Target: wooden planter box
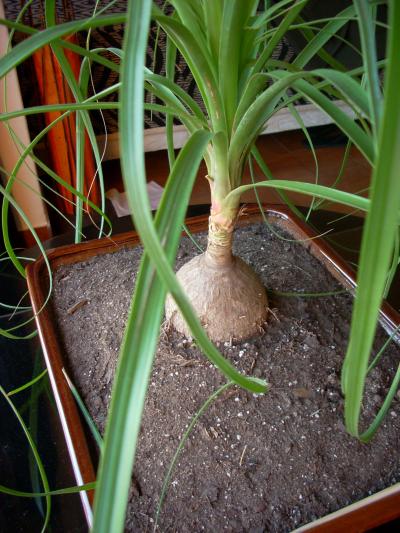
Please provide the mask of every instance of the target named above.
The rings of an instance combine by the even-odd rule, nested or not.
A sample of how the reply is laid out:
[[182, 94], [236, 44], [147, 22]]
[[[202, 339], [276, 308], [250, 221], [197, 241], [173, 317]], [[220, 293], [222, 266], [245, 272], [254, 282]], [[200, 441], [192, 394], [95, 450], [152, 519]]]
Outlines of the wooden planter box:
[[[77, 484], [81, 485], [95, 480], [95, 471], [79, 412], [62, 371], [64, 365], [62, 352], [52, 320], [52, 313], [48, 306], [44, 306], [48, 295], [49, 282], [46, 262], [42, 258], [27, 266], [27, 277], [30, 296], [36, 317], [36, 321], [50, 379], [66, 440]], [[400, 517], [400, 482], [395, 485], [302, 527], [297, 531], [339, 532], [337, 531], [361, 532]], [[130, 232], [108, 239], [94, 240], [82, 244], [65, 246], [50, 252], [47, 257], [53, 270], [60, 266], [87, 260], [98, 254], [112, 253], [123, 247], [134, 247], [140, 242], [135, 232]], [[355, 286], [355, 275], [348, 265], [320, 238], [306, 241], [308, 249], [316, 258], [320, 260], [341, 285], [354, 290]], [[292, 234], [295, 238], [304, 240], [315, 236], [314, 232], [287, 209], [281, 206], [275, 207], [266, 208], [266, 213], [271, 220]], [[380, 313], [380, 324], [390, 335], [400, 323], [400, 315], [385, 302]], [[239, 225], [245, 225], [262, 220], [257, 206], [249, 206], [239, 221]], [[92, 521], [92, 507], [94, 492], [80, 492], [83, 506], [89, 527]], [[208, 217], [200, 216], [188, 220], [188, 226], [193, 233], [207, 230]]]

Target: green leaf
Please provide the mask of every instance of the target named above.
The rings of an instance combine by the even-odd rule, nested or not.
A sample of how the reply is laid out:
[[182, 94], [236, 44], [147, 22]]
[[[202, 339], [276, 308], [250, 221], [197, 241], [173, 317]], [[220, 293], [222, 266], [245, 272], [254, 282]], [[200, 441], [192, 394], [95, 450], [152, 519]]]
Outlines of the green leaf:
[[146, 82], [145, 88], [155, 96], [159, 98], [166, 103], [169, 109], [172, 110], [175, 115], [187, 128], [189, 132], [195, 131], [202, 128], [202, 124], [196, 117], [189, 114], [184, 106], [174, 93], [167, 88], [162, 84], [154, 83], [151, 85]]
[[74, 494], [78, 493], [82, 491], [89, 491], [95, 489], [97, 483], [93, 482], [84, 485], [69, 487], [61, 489], [54, 490], [50, 490], [43, 492], [28, 492], [16, 490], [11, 488], [0, 485], [0, 492], [13, 496], [29, 498], [46, 497], [69, 494]]
[[98, 430], [96, 425], [78, 391], [74, 385], [66, 372], [65, 368], [62, 368], [63, 373], [66, 380], [73, 396], [86, 423], [97, 445], [99, 450], [102, 451], [103, 447], [103, 440]]
[[356, 124], [352, 118], [339, 108], [328, 98], [311, 84], [305, 80], [296, 80], [293, 85], [295, 89], [306, 97], [331, 117], [336, 125], [346, 134], [359, 149], [370, 163], [374, 165], [375, 155], [374, 145], [371, 138]]
[[[69, 34], [76, 33], [83, 30], [96, 27], [125, 23], [125, 14], [114, 14], [82, 20], [74, 21], [54, 26], [36, 33], [29, 38], [24, 40], [16, 46], [9, 52], [0, 59], [0, 77], [2, 77], [25, 60], [36, 51], [42, 47], [53, 42], [58, 42], [62, 44], [59, 40], [63, 37]], [[28, 28], [29, 33], [36, 32], [31, 28], [4, 19], [0, 19], [0, 24], [12, 28], [23, 31]]]
[[285, 15], [280, 22], [278, 27], [269, 40], [265, 48], [260, 55], [256, 62], [252, 71], [253, 74], [260, 72], [264, 67], [266, 63], [270, 58], [274, 50], [288, 30], [290, 26], [308, 2], [308, 0], [300, 0], [294, 3]]
[[206, 38], [204, 32], [204, 27], [201, 23], [201, 20], [199, 19], [197, 11], [194, 6], [194, 2], [191, 0], [169, 0], [174, 7], [179, 18], [183, 26], [190, 29], [191, 33], [196, 36], [196, 37], [202, 49], [206, 48]]
[[[56, 181], [66, 188], [76, 196], [86, 202], [97, 213], [106, 221], [111, 229], [111, 223], [106, 215], [99, 208], [68, 183], [61, 178], [35, 156], [33, 152], [34, 146], [45, 136], [48, 131], [67, 116], [71, 112], [67, 112], [55, 120], [45, 128], [30, 142], [28, 146], [22, 146], [23, 150], [18, 161], [10, 174], [9, 179], [3, 193], [2, 216], [2, 227], [4, 243], [8, 254], [18, 271], [25, 277], [24, 267], [14, 253], [8, 234], [8, 211], [10, 202], [15, 207], [16, 203], [13, 199], [10, 192], [14, 181], [17, 175], [19, 168], [23, 165], [25, 160], [28, 155], [32, 156], [33, 161]], [[24, 219], [42, 254], [45, 258], [45, 251], [39, 239], [25, 214], [21, 214], [22, 218]], [[50, 273], [50, 268], [48, 264], [47, 265]], [[23, 212], [18, 206], [18, 210]]]
[[[229, 170], [232, 182], [236, 186], [240, 183], [242, 175], [242, 168], [248, 153], [265, 124], [266, 120], [272, 115], [278, 102], [287, 89], [298, 79], [305, 73], [299, 72], [289, 74], [283, 71], [281, 73], [282, 78], [275, 82], [258, 96], [243, 115], [231, 140], [229, 148]], [[279, 71], [273, 71], [275, 75]]]
[[[177, 58], [177, 49], [175, 45], [167, 35], [166, 48], [166, 63], [165, 67], [166, 71], [166, 77], [167, 83], [174, 83], [175, 71], [175, 66]], [[173, 116], [167, 114], [166, 121], [166, 126], [167, 148], [169, 164], [169, 168], [171, 169], [175, 161], [174, 138], [174, 130]], [[199, 108], [202, 123], [205, 125], [206, 121], [200, 109]], [[181, 100], [185, 101], [186, 96], [181, 96]], [[178, 91], [174, 90], [174, 94], [178, 94], [179, 90]], [[188, 94], [184, 91], [182, 91], [184, 95]], [[191, 101], [189, 107], [191, 110]]]
[[324, 186], [311, 183], [298, 182], [287, 180], [269, 180], [241, 186], [233, 190], [225, 199], [226, 206], [237, 203], [239, 197], [245, 192], [254, 189], [254, 187], [267, 187], [296, 192], [325, 199], [365, 211], [368, 211], [370, 204], [370, 200], [357, 195]]
[[161, 201], [154, 224], [152, 218], [147, 194], [143, 155], [143, 64], [151, 2], [143, 0], [130, 3], [125, 40], [125, 54], [131, 60], [123, 65], [123, 82], [121, 96], [124, 113], [121, 117], [122, 164], [124, 180], [136, 227], [146, 250], [136, 285], [133, 305], [129, 317], [113, 391], [111, 408], [105, 436], [105, 446], [99, 472], [99, 486], [96, 493], [94, 527], [95, 532], [122, 531], [135, 448], [140, 425], [140, 419], [159, 330], [167, 287], [172, 291], [174, 296], [186, 305], [184, 315], [199, 341], [200, 346], [206, 348], [215, 363], [228, 377], [232, 376], [234, 381], [255, 391], [265, 391], [265, 383], [241, 375], [223, 358], [209, 340], [185, 299], [171, 267], [178, 246], [181, 224], [184, 218], [187, 204], [202, 154], [211, 136], [202, 130], [193, 135], [178, 156]]
[[154, 530], [156, 530], [160, 514], [168, 488], [170, 480], [180, 454], [199, 419], [206, 411], [211, 404], [226, 390], [233, 385], [230, 381], [221, 386], [209, 396], [192, 418], [187, 428], [182, 437], [171, 461], [164, 479], [154, 521]]
[[[46, 531], [49, 522], [51, 510], [51, 499], [49, 493], [49, 486], [47, 476], [41, 459], [35, 443], [32, 438], [30, 433], [22, 417], [10, 399], [1, 385], [0, 386], [0, 392], [11, 408], [19, 423], [27, 439], [38, 468], [42, 484], [45, 491], [46, 509], [42, 531], [42, 533]], [[6, 487], [0, 486], [3, 492], [7, 491]]]
[[373, 421], [366, 431], [362, 433], [359, 437], [362, 442], [367, 443], [373, 438], [389, 409], [395, 395], [398, 389], [400, 382], [400, 365], [399, 365], [388, 392], [386, 397], [374, 420]]
[[362, 49], [362, 56], [368, 82], [368, 95], [370, 110], [370, 117], [376, 132], [380, 123], [382, 108], [382, 97], [380, 87], [379, 74], [377, 66], [377, 60], [375, 36], [371, 7], [363, 0], [354, 0], [354, 4], [358, 17], [358, 23]]
[[[76, 183], [75, 188], [81, 195], [83, 191], [84, 171], [84, 154], [85, 132], [86, 130], [96, 163], [96, 175], [86, 177], [93, 181], [97, 176], [100, 192], [100, 208], [103, 213], [105, 210], [105, 199], [104, 180], [101, 161], [101, 157], [98, 146], [94, 129], [88, 111], [82, 110], [77, 113], [76, 128]], [[83, 79], [81, 79], [82, 85], [76, 80], [70, 63], [67, 59], [61, 46], [56, 41], [51, 43], [52, 50], [58, 62], [64, 77], [76, 101], [81, 104], [85, 99], [85, 95], [82, 91], [89, 80], [89, 71], [87, 71]], [[83, 219], [83, 204], [79, 197], [75, 207], [76, 212], [75, 243], [80, 242]], [[51, 28], [55, 28], [55, 9], [53, 0], [46, 0], [45, 4], [46, 22]], [[103, 235], [104, 221], [104, 217], [100, 217], [99, 236]]]
[[[291, 25], [291, 29], [297, 28], [306, 40], [307, 42], [311, 42], [314, 38], [316, 34], [313, 30], [317, 30], [317, 34], [320, 33], [326, 33], [326, 30], [312, 25], [314, 23], [315, 25], [318, 21], [313, 20], [309, 23], [304, 20], [301, 16], [298, 16], [297, 19], [300, 23], [300, 24]], [[317, 50], [316, 54], [328, 65], [332, 68], [338, 71], [342, 71], [346, 70], [343, 64], [336, 59], [322, 47]], [[340, 35], [335, 34], [331, 34], [331, 36], [341, 40], [343, 43], [344, 41], [347, 47], [352, 47], [351, 43], [348, 40], [342, 39]], [[332, 19], [328, 19], [329, 23]]]
[[[317, 156], [312, 139], [303, 121], [301, 116], [298, 112], [293, 104], [289, 102], [288, 107], [291, 114], [294, 118], [300, 127], [307, 141], [313, 157], [315, 166], [315, 183], [318, 184], [319, 178], [319, 165]], [[314, 196], [311, 200], [310, 204], [305, 220], [308, 221], [310, 215], [314, 208], [315, 199]]]
[[233, 131], [235, 131], [240, 123], [244, 115], [254, 102], [255, 100], [266, 87], [271, 78], [268, 74], [263, 73], [259, 73], [250, 77], [245, 87], [237, 107], [232, 128]]
[[[274, 180], [274, 178], [271, 171], [264, 160], [261, 154], [256, 146], [254, 146], [251, 151], [251, 155], [252, 154], [257, 164], [260, 168], [265, 177], [269, 180]], [[279, 189], [277, 191], [284, 204], [288, 206], [294, 214], [302, 220], [304, 220], [304, 216], [301, 211], [297, 208], [286, 194], [286, 193]]]
[[235, 112], [237, 107], [238, 99], [239, 69], [241, 61], [241, 50], [243, 43], [244, 28], [255, 6], [256, 2], [253, 0], [245, 2], [241, 0], [232, 0], [224, 3], [220, 32], [218, 73], [219, 75], [218, 85], [224, 104], [228, 129], [229, 132], [232, 126]]
[[326, 80], [342, 92], [342, 93], [350, 103], [354, 105], [358, 112], [363, 114], [365, 118], [370, 119], [370, 111], [368, 99], [364, 89], [361, 85], [360, 81], [354, 79], [347, 73], [339, 72], [332, 69], [316, 69], [313, 74]]
[[348, 18], [354, 17], [354, 6], [350, 5], [338, 14], [338, 17], [332, 18], [314, 37], [300, 52], [293, 61], [293, 65], [299, 68], [304, 68], [311, 59], [319, 52], [332, 36], [336, 34], [348, 21]]
[[[163, 311], [166, 289], [158, 277], [146, 254], [143, 259], [137, 280], [133, 305], [131, 310], [125, 335], [115, 382], [105, 439], [104, 450], [99, 472], [99, 485], [96, 494], [94, 522], [94, 531], [122, 531], [134, 454], [144, 400]], [[167, 264], [171, 264], [175, 256], [180, 236], [180, 225], [184, 218], [187, 203], [203, 150], [208, 142], [210, 136], [204, 132], [198, 132], [180, 153], [166, 188], [158, 211], [154, 228], [147, 196], [143, 156], [143, 71], [142, 67], [147, 36], [147, 29], [150, 12], [150, 2], [141, 1], [130, 5], [129, 18], [125, 46], [132, 60], [123, 70], [124, 83], [121, 97], [126, 112], [121, 118], [123, 166], [125, 183], [135, 217], [135, 224], [144, 236], [149, 232], [157, 232], [166, 244], [165, 252]]]
[[400, 206], [400, 115], [398, 111], [398, 97], [400, 90], [400, 63], [397, 58], [400, 47], [400, 6], [399, 2], [393, 1], [389, 5], [390, 28], [389, 33], [389, 59], [387, 68], [383, 118], [380, 130], [378, 156], [372, 179], [370, 198], [371, 206], [365, 222], [361, 248], [356, 297], [353, 310], [350, 339], [342, 373], [342, 385], [345, 396], [345, 413], [346, 427], [352, 435], [359, 436], [359, 421], [366, 373], [388, 271], [399, 221], [398, 213]]
[[220, 32], [224, 0], [215, 0], [212, 2], [202, 2], [204, 13], [204, 18], [207, 29], [207, 33], [208, 47], [215, 63], [218, 66], [220, 40]]
[[195, 80], [201, 94], [208, 113], [212, 122], [214, 131], [225, 130], [226, 128], [224, 110], [216, 78], [216, 67], [210, 54], [207, 48], [202, 48], [192, 32], [187, 28], [173, 18], [159, 15], [155, 15], [155, 19], [161, 26], [177, 47], [185, 59]]
[[44, 369], [44, 370], [32, 379], [19, 387], [8, 392], [7, 395], [9, 397], [29, 388], [41, 379], [47, 374], [47, 369]]

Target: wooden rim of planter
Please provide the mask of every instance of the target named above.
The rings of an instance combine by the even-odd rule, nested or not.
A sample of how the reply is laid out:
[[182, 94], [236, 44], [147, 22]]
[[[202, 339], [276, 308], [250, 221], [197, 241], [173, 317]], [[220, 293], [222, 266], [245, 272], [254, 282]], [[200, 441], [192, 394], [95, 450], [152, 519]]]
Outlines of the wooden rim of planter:
[[[26, 268], [28, 287], [40, 339], [57, 407], [61, 421], [76, 481], [79, 486], [96, 480], [95, 471], [78, 409], [63, 372], [63, 356], [49, 306], [44, 306], [48, 296], [49, 276], [45, 260], [41, 257], [33, 263], [28, 264]], [[332, 532], [351, 527], [349, 531], [364, 531], [400, 516], [400, 482], [391, 487], [304, 526], [295, 531], [315, 531]], [[340, 283], [354, 292], [356, 284], [354, 271], [334, 250], [305, 223], [293, 214], [286, 206], [262, 206], [265, 213], [279, 226], [287, 230], [297, 239], [304, 241], [305, 246], [331, 273]], [[53, 272], [59, 266], [87, 260], [95, 255], [115, 252], [124, 247], [130, 247], [138, 245], [140, 241], [136, 233], [132, 231], [112, 237], [89, 241], [81, 244], [67, 245], [48, 252], [47, 257]], [[380, 325], [391, 335], [400, 323], [400, 315], [386, 301], [380, 310]], [[243, 207], [237, 225], [242, 226], [264, 220], [258, 206], [253, 204]], [[89, 528], [92, 524], [92, 510], [94, 491], [81, 491], [80, 496]], [[187, 225], [192, 233], [208, 230], [208, 216], [201, 215], [188, 219]], [[399, 342], [400, 334], [395, 334], [395, 340]]]

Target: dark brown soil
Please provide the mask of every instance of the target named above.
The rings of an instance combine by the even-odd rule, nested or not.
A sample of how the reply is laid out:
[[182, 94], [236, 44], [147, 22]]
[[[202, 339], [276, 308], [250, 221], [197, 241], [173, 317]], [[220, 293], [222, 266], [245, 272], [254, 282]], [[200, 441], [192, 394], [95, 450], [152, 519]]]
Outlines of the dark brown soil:
[[[160, 518], [160, 531], [177, 532], [218, 531], [241, 532], [287, 531], [360, 499], [400, 480], [399, 446], [400, 442], [400, 400], [396, 398], [380, 431], [368, 446], [347, 435], [343, 423], [343, 401], [340, 390], [339, 376], [348, 337], [352, 298], [348, 293], [322, 297], [290, 297], [277, 295], [276, 291], [322, 292], [344, 290], [301, 244], [278, 239], [262, 224], [238, 230], [236, 240], [236, 253], [253, 266], [270, 291], [270, 320], [263, 335], [239, 344], [235, 342], [221, 344], [220, 349], [240, 371], [266, 379], [271, 387], [267, 394], [256, 396], [236, 388], [228, 389], [200, 419], [178, 460]], [[99, 428], [103, 432], [114, 372], [140, 251], [124, 249], [56, 272], [53, 303], [68, 356], [68, 369]], [[203, 356], [192, 341], [179, 336], [164, 325], [162, 332], [145, 409], [127, 518], [127, 530], [145, 532], [152, 530], [155, 511], [166, 471], [181, 437], [193, 416], [205, 401], [225, 380]], [[369, 421], [382, 403], [399, 360], [399, 349], [391, 344], [378, 369], [372, 370], [367, 386], [368, 392], [364, 405], [365, 417]], [[197, 252], [189, 240], [184, 238], [178, 257], [178, 267]], [[382, 345], [386, 336], [379, 330], [375, 350]], [[204, 235], [198, 239], [204, 245]]]

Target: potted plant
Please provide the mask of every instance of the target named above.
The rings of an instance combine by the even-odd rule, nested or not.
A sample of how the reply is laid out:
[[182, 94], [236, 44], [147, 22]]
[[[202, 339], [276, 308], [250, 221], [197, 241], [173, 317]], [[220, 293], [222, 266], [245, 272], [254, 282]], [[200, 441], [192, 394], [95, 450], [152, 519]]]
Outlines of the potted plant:
[[[246, 250], [246, 260], [256, 265], [269, 289], [311, 291], [321, 297], [307, 298], [307, 293], [295, 298], [270, 296], [275, 308], [265, 334], [242, 342], [220, 343], [220, 350], [246, 374], [267, 377], [271, 384], [268, 394], [254, 397], [234, 390], [229, 382], [222, 386], [220, 374], [204, 362], [192, 343], [164, 328], [154, 366], [138, 449], [134, 486], [141, 497], [130, 499], [127, 526], [132, 525], [132, 517], [142, 518], [136, 529], [146, 529], [146, 516], [155, 520], [155, 512], [145, 507], [151, 494], [156, 507], [158, 495], [164, 495], [170, 479], [171, 484], [162, 515], [164, 526], [172, 520], [184, 527], [177, 516], [187, 504], [176, 507], [186, 492], [195, 491], [201, 499], [199, 521], [210, 511], [203, 490], [211, 485], [212, 508], [229, 488], [245, 475], [259, 479], [252, 500], [258, 511], [252, 520], [261, 521], [259, 492], [265, 485], [262, 481], [273, 464], [277, 466], [264, 498], [277, 509], [264, 515], [267, 522], [288, 504], [297, 509], [296, 495], [304, 497], [303, 489], [323, 498], [325, 467], [335, 466], [328, 483], [351, 491], [365, 483], [365, 476], [371, 476], [367, 485], [372, 492], [381, 486], [372, 469], [362, 470], [356, 478], [345, 481], [341, 476], [372, 460], [380, 465], [379, 474], [386, 478], [395, 458], [387, 453], [396, 438], [396, 403], [391, 411], [389, 427], [379, 433], [370, 446], [364, 446], [341, 430], [335, 430], [341, 418], [341, 404], [336, 377], [345, 348], [340, 332], [348, 328], [349, 310], [343, 305], [349, 300], [346, 294], [327, 297], [335, 287], [331, 282], [325, 289], [321, 282], [327, 271], [310, 262], [310, 254], [299, 243], [296, 247], [296, 268], [287, 268], [295, 246], [272, 236], [253, 223], [262, 217], [257, 207], [239, 220], [239, 250]], [[37, 322], [50, 375], [64, 425], [77, 480], [87, 483], [96, 478], [90, 464], [97, 461], [85, 450], [85, 440], [72, 397], [63, 372], [64, 366], [84, 399], [96, 424], [102, 431], [110, 389], [109, 377], [117, 355], [114, 349], [119, 342], [129, 296], [128, 286], [138, 262], [138, 253], [126, 249], [138, 243], [137, 235], [128, 235], [57, 249], [48, 258], [55, 273], [52, 308], [41, 311]], [[279, 234], [285, 227], [294, 238], [302, 239], [342, 287], [355, 287], [354, 276], [327, 246], [315, 239], [308, 229], [279, 207], [267, 210], [269, 221], [278, 224]], [[346, 520], [361, 529], [396, 516], [396, 486], [363, 502], [362, 507], [346, 507], [338, 516], [325, 518], [333, 529]], [[48, 291], [45, 262], [39, 260], [28, 272], [28, 281], [35, 312], [41, 309]], [[285, 486], [280, 475], [295, 464], [298, 480], [304, 475], [313, 480], [308, 487], [294, 481], [276, 506], [277, 495]], [[386, 309], [381, 316], [381, 323], [394, 332], [400, 318]], [[171, 465], [161, 491], [162, 472], [175, 446], [184, 452]], [[191, 232], [207, 228], [207, 219], [187, 221]], [[244, 478], [244, 503], [236, 503], [234, 509], [248, 508], [248, 486]], [[193, 415], [189, 431], [178, 445], [187, 417]], [[374, 379], [374, 390], [387, 389], [379, 374]], [[283, 271], [271, 257], [266, 269], [266, 252], [280, 258]], [[188, 242], [179, 250], [180, 259], [191, 250]], [[369, 416], [373, 413], [370, 390], [366, 397]], [[287, 526], [295, 526], [300, 517], [288, 516]], [[86, 496], [82, 495], [89, 520], [91, 512]], [[335, 334], [330, 334], [333, 324], [324, 318], [333, 316]], [[281, 452], [290, 448], [290, 455], [283, 457]], [[315, 368], [309, 377], [308, 363]], [[225, 470], [232, 476], [227, 485]], [[80, 343], [83, 328], [86, 343]], [[200, 409], [200, 404], [210, 394], [209, 398]], [[113, 319], [121, 316], [121, 325]], [[253, 225], [242, 226], [248, 219]], [[315, 483], [322, 484], [317, 493]], [[339, 489], [340, 499], [346, 493]]]
[[[226, 339], [237, 331], [238, 317], [230, 316], [222, 329], [212, 325], [218, 315], [218, 300], [210, 305], [209, 294], [197, 309], [208, 326], [206, 333], [172, 270], [182, 221], [197, 167], [204, 154], [208, 169], [212, 200], [209, 247], [205, 256], [195, 262], [205, 264], [214, 285], [220, 266], [232, 276], [247, 277], [244, 285], [254, 284], [252, 300], [259, 300], [259, 315], [236, 336], [244, 337], [255, 332], [250, 328], [264, 320], [266, 300], [254, 276], [231, 255], [231, 237], [240, 204], [242, 172], [255, 141], [265, 122], [276, 110], [303, 95], [326, 111], [375, 167], [370, 199], [315, 185], [278, 180], [261, 181], [255, 185], [295, 191], [343, 203], [367, 211], [351, 337], [343, 372], [343, 389], [346, 399], [346, 425], [353, 435], [365, 440], [371, 437], [389, 406], [398, 385], [398, 372], [376, 420], [367, 432], [359, 434], [359, 417], [370, 350], [395, 240], [399, 198], [396, 174], [398, 163], [395, 147], [400, 120], [396, 112], [396, 86], [399, 66], [393, 55], [398, 37], [390, 30], [385, 99], [381, 95], [373, 39], [373, 10], [359, 1], [313, 36], [292, 66], [271, 61], [271, 53], [286, 31], [299, 21], [300, 13], [306, 2], [280, 2], [257, 15], [257, 2], [206, 2], [200, 7], [197, 2], [170, 2], [175, 10], [173, 16], [167, 16], [149, 1], [131, 2], [128, 8], [124, 50], [122, 54], [121, 105], [121, 152], [125, 184], [137, 229], [145, 250], [120, 358], [99, 474], [94, 527], [97, 532], [122, 529], [133, 459], [145, 395], [158, 335], [166, 292], [172, 296], [166, 308], [177, 327], [186, 333], [190, 331], [205, 354], [230, 380], [255, 392], [265, 391], [265, 382], [239, 374], [221, 355], [210, 339]], [[143, 85], [145, 81], [156, 96], [165, 102], [164, 112], [179, 117], [192, 135], [174, 165], [157, 217], [153, 223], [146, 195], [142, 139]], [[314, 53], [319, 52], [342, 20], [356, 15], [359, 20], [364, 65], [361, 69], [348, 72], [332, 69], [302, 70]], [[53, 42], [60, 59], [60, 46], [71, 47], [58, 39], [67, 33], [117, 20], [116, 16], [54, 26], [19, 45], [0, 64], [0, 73], [5, 73], [43, 43]], [[143, 68], [148, 25], [151, 14], [171, 39], [167, 77], [161, 78]], [[174, 84], [171, 75], [175, 46], [179, 49], [191, 69], [202, 96], [204, 112]], [[327, 95], [339, 95], [350, 103], [360, 120], [358, 125], [333, 105]], [[77, 104], [68, 107], [82, 112], [82, 121], [90, 128], [85, 110], [97, 107], [76, 90]], [[390, 28], [395, 28], [399, 13], [395, 1], [389, 5]], [[277, 15], [281, 17], [276, 29], [264, 31], [266, 21]], [[99, 61], [98, 54], [80, 50], [84, 55]], [[252, 309], [250, 300], [240, 311]], [[289, 86], [297, 93], [287, 96]], [[194, 299], [201, 292], [194, 286]], [[228, 284], [237, 285], [237, 277]]]

